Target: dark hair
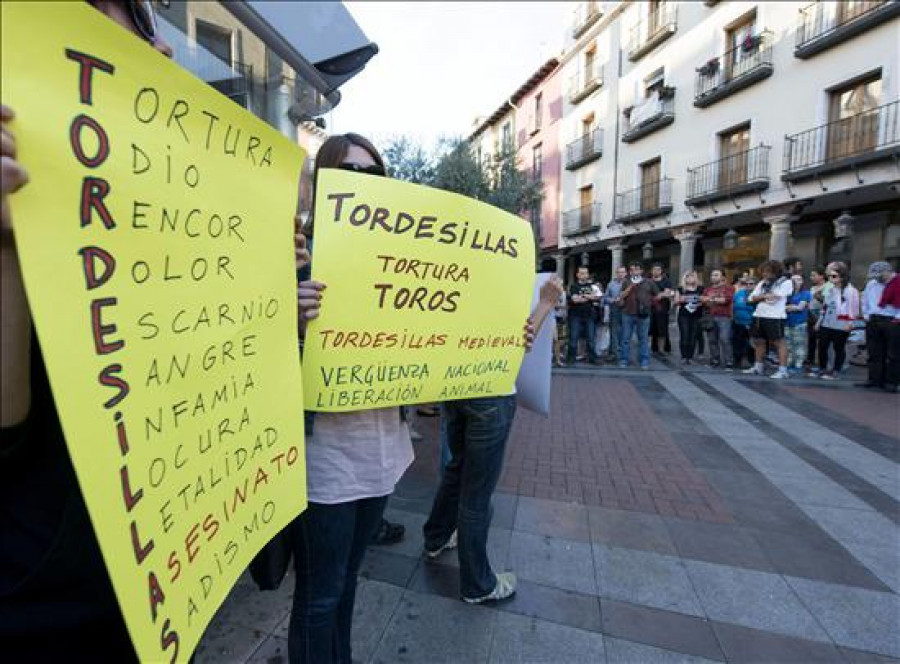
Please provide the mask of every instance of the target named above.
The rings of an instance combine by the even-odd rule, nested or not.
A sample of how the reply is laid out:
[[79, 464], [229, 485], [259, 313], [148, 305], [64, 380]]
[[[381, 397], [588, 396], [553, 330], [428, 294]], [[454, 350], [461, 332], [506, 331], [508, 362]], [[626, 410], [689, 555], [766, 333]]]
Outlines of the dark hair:
[[848, 266], [842, 262], [834, 262], [833, 271], [838, 274], [838, 275], [842, 292], [850, 282]]
[[654, 262], [651, 266], [651, 269], [656, 268], [660, 268], [660, 270], [664, 271], [664, 267], [662, 263], [658, 262]]
[[725, 272], [722, 268], [718, 267], [713, 267], [709, 269], [709, 274], [711, 275], [712, 273], [717, 271], [721, 273], [723, 277], [726, 277]]
[[759, 269], [760, 275], [764, 275], [767, 271], [771, 272], [773, 278], [778, 279], [784, 275], [784, 266], [782, 262], [775, 260], [767, 260], [760, 264]]
[[321, 168], [335, 168], [340, 166], [346, 158], [351, 146], [356, 146], [365, 150], [379, 166], [385, 169], [385, 163], [377, 148], [367, 139], [359, 134], [351, 133], [330, 136], [322, 145], [317, 152], [313, 173], [313, 187], [310, 215], [303, 231], [307, 237], [312, 237], [314, 229], [314, 215], [316, 203], [318, 173]]
[[794, 256], [783, 259], [785, 270], [792, 270], [797, 264], [802, 262], [801, 258]]
[[628, 265], [629, 268], [634, 267], [639, 267], [643, 270], [644, 268], [643, 263], [635, 260], [636, 261], [631, 261]]
[[818, 274], [824, 276], [822, 277], [826, 276], [826, 268], [822, 266], [818, 265], [816, 265], [810, 269], [810, 273], [814, 272]]

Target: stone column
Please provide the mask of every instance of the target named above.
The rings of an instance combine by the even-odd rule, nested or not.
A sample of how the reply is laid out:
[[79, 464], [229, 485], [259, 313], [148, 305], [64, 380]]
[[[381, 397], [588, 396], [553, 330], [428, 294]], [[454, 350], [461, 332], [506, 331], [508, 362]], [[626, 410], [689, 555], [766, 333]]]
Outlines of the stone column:
[[565, 281], [565, 271], [566, 259], [563, 253], [558, 253], [554, 255], [556, 263], [556, 273], [559, 278]]
[[612, 252], [611, 265], [611, 273], [610, 280], [614, 279], [616, 274], [616, 270], [623, 264], [623, 256], [625, 245], [621, 243], [610, 244], [607, 248]]
[[787, 257], [791, 235], [791, 224], [793, 220], [789, 215], [782, 214], [764, 217], [764, 221], [770, 226], [770, 240], [769, 259], [781, 261]]
[[692, 230], [689, 230], [673, 235], [680, 242], [680, 255], [679, 274], [672, 276], [674, 282], [680, 283], [681, 277], [686, 271], [693, 269], [695, 258], [695, 250], [696, 242], [700, 235]]

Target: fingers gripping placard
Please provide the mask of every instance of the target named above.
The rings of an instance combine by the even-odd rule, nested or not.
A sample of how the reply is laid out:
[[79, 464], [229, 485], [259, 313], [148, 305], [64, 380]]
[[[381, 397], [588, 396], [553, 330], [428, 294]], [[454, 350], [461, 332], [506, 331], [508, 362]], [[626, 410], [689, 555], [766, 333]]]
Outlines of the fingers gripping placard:
[[319, 173], [316, 199], [313, 279], [325, 283], [320, 316], [310, 323], [305, 344], [303, 367], [307, 409], [344, 411], [511, 393], [524, 350], [523, 330], [529, 310], [534, 268], [534, 247], [530, 226], [519, 217], [460, 195], [383, 178], [327, 169]]
[[66, 440], [107, 566], [139, 657], [146, 661], [186, 661], [211, 617], [256, 551], [306, 506], [300, 374], [297, 346], [293, 219], [302, 151], [279, 134], [118, 27], [85, 3], [2, 3], [3, 101], [15, 109], [17, 147], [32, 181], [11, 199], [16, 238], [28, 295]]

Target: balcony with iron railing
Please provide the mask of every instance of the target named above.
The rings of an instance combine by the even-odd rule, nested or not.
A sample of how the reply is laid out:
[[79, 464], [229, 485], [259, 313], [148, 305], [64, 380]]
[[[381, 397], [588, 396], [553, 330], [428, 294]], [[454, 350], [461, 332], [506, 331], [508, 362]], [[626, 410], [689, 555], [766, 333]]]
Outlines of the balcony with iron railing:
[[570, 77], [569, 82], [569, 100], [571, 104], [577, 104], [602, 86], [604, 82], [604, 69], [602, 65], [598, 63], [591, 63]]
[[625, 109], [624, 114], [622, 141], [626, 143], [631, 143], [661, 128], [673, 123], [675, 118], [674, 105], [674, 88], [666, 87], [659, 91], [654, 93], [640, 103]]
[[615, 222], [620, 223], [630, 223], [667, 214], [672, 211], [671, 187], [672, 183], [672, 178], [661, 178], [663, 179], [646, 183], [634, 189], [616, 194], [616, 205]]
[[900, 0], [869, 0], [854, 2], [816, 2], [800, 10], [800, 17], [796, 32], [795, 57], [806, 59], [900, 15]]
[[572, 38], [577, 39], [602, 17], [602, 10], [598, 2], [581, 2], [576, 8], [573, 13], [572, 32]]
[[765, 30], [756, 35], [748, 35], [740, 45], [708, 61], [701, 67], [696, 69], [694, 106], [704, 108], [730, 95], [772, 75], [774, 69], [773, 65], [772, 50], [773, 32]]
[[677, 28], [677, 2], [662, 2], [655, 9], [651, 9], [647, 16], [637, 24], [630, 29], [627, 51], [629, 61], [636, 61], [674, 34]]
[[563, 227], [562, 232], [565, 237], [571, 237], [595, 231], [600, 229], [600, 212], [601, 208], [600, 203], [596, 202], [563, 212]]
[[792, 182], [857, 168], [863, 165], [885, 160], [900, 158], [900, 99], [873, 109], [831, 122], [819, 127], [785, 137], [783, 174], [782, 180]]
[[591, 162], [602, 156], [602, 152], [603, 132], [601, 128], [596, 128], [589, 133], [583, 135], [570, 143], [566, 147], [566, 170], [574, 170]]
[[763, 191], [769, 187], [769, 157], [771, 146], [762, 145], [694, 168], [688, 168], [687, 193], [685, 203], [691, 206], [712, 202], [748, 193]]

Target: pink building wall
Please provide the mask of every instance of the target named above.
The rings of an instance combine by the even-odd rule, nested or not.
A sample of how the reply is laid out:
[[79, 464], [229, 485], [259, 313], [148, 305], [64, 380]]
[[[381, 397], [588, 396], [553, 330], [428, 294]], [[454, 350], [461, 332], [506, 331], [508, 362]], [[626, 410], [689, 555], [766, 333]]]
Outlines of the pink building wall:
[[[559, 138], [561, 132], [558, 124], [562, 119], [563, 108], [561, 72], [558, 66], [517, 102], [517, 142], [520, 167], [531, 173], [533, 166], [533, 147], [541, 145], [543, 160], [542, 177], [544, 184], [544, 196], [541, 213], [541, 253], [546, 254], [558, 247], [560, 215], [560, 190], [561, 186], [562, 154]], [[532, 135], [533, 120], [535, 111], [535, 100], [538, 94], [542, 94], [542, 115], [539, 130]]]

